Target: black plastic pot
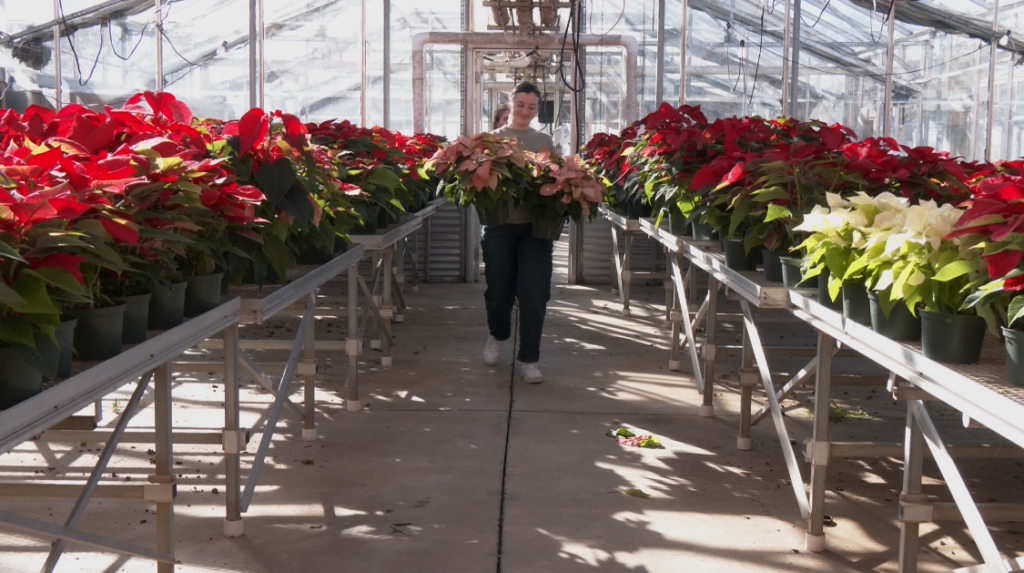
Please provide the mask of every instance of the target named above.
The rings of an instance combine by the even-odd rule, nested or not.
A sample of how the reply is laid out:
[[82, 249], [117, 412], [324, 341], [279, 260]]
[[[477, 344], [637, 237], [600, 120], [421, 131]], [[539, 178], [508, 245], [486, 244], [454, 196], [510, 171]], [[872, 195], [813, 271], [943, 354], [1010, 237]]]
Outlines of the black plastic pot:
[[726, 266], [732, 269], [742, 271], [749, 271], [756, 270], [757, 262], [757, 251], [753, 250], [748, 253], [746, 253], [743, 240], [728, 239], [724, 241], [724, 249]]
[[533, 237], [551, 241], [557, 241], [561, 236], [565, 226], [566, 219], [563, 218], [556, 221], [549, 220], [533, 221], [531, 228], [531, 233]]
[[392, 223], [392, 218], [389, 211], [383, 208], [379, 208], [377, 216], [377, 230], [385, 229]]
[[691, 224], [694, 241], [712, 241], [718, 239], [718, 232], [712, 225], [698, 222], [695, 219]]
[[173, 283], [170, 289], [156, 288], [152, 294], [149, 312], [149, 328], [153, 330], [165, 330], [173, 328], [181, 324], [184, 320], [185, 293], [189, 282]]
[[115, 306], [72, 311], [78, 320], [74, 335], [74, 347], [80, 359], [84, 361], [96, 361], [105, 360], [117, 355], [121, 352], [122, 346], [126, 305], [122, 303]]
[[782, 267], [783, 283], [786, 288], [816, 288], [818, 283], [818, 276], [803, 280], [801, 268], [802, 257], [784, 257], [781, 258]]
[[509, 218], [510, 206], [507, 201], [502, 201], [497, 203], [493, 208], [487, 209], [476, 207], [479, 220], [483, 225], [490, 226], [505, 224]]
[[766, 249], [762, 249], [762, 256], [766, 280], [774, 282], [783, 282], [782, 267], [782, 263], [781, 258], [786, 255], [786, 251], [774, 251]]
[[353, 229], [352, 234], [357, 235], [371, 235], [376, 233], [378, 228], [378, 219], [381, 209], [379, 205], [376, 205], [366, 208], [366, 215], [362, 225]]
[[921, 319], [912, 315], [909, 309], [901, 302], [896, 304], [889, 316], [885, 317], [879, 301], [879, 293], [869, 291], [868, 295], [871, 318], [871, 326], [874, 331], [895, 341], [912, 341], [921, 339]]
[[122, 297], [118, 300], [126, 305], [123, 327], [123, 344], [135, 344], [143, 342], [147, 339], [147, 334], [150, 302], [152, 297], [151, 292], [139, 295]]
[[0, 410], [9, 408], [42, 392], [43, 374], [20, 356], [14, 349], [8, 347], [0, 349]]
[[922, 347], [924, 356], [929, 359], [952, 364], [972, 364], [979, 362], [987, 326], [985, 320], [981, 317], [973, 315], [962, 315], [931, 312], [923, 309], [919, 312], [921, 319]]
[[668, 216], [669, 231], [673, 234], [679, 236], [692, 236], [692, 230], [690, 224], [689, 218], [683, 215], [682, 212], [675, 209], [670, 209]]
[[193, 276], [188, 279], [185, 296], [184, 313], [188, 316], [197, 316], [219, 306], [221, 301], [220, 289], [223, 273], [219, 272], [206, 275], [199, 275]]
[[818, 302], [822, 305], [837, 311], [841, 311], [843, 307], [843, 300], [840, 294], [835, 300], [832, 300], [829, 291], [829, 286], [830, 272], [826, 267], [818, 277]]
[[55, 331], [55, 336], [59, 350], [59, 355], [56, 374], [56, 377], [61, 378], [70, 376], [74, 352], [74, 334], [77, 324], [77, 318], [71, 317], [62, 317], [60, 326]]
[[844, 317], [860, 324], [867, 325], [871, 325], [871, 315], [866, 286], [862, 283], [844, 282], [841, 293], [843, 313]]
[[1007, 369], [1009, 382], [1015, 385], [1024, 386], [1024, 332], [1002, 327], [1002, 332], [1007, 353]]

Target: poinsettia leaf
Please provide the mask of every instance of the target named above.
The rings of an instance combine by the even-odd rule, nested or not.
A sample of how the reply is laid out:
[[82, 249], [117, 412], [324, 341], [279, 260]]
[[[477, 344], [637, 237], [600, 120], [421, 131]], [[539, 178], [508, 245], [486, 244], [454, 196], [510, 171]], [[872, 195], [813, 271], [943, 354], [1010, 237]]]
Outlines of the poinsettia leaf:
[[1016, 321], [1024, 317], [1024, 296], [1015, 296], [1010, 302], [1008, 308], [1008, 325], [1012, 327]]
[[0, 305], [6, 305], [11, 307], [24, 305], [28, 303], [19, 293], [3, 282], [0, 282]]
[[12, 344], [20, 343], [26, 345], [31, 345], [35, 343], [31, 323], [23, 318], [9, 317], [0, 318], [0, 340]]
[[943, 266], [939, 272], [934, 276], [934, 280], [940, 282], [945, 282], [965, 275], [977, 269], [975, 262], [961, 259], [952, 262]]
[[25, 259], [10, 245], [4, 241], [0, 241], [0, 258], [5, 258], [21, 262], [25, 262]]
[[284, 241], [275, 236], [271, 235], [264, 237], [264, 248], [270, 265], [282, 279], [286, 276], [289, 256], [287, 246]]
[[401, 184], [401, 178], [388, 168], [381, 167], [373, 170], [368, 178], [368, 182], [373, 184], [393, 191], [395, 189]]
[[33, 271], [46, 281], [50, 285], [54, 286], [74, 295], [85, 297], [84, 302], [88, 301], [88, 291], [71, 272], [59, 267], [43, 267]]
[[238, 122], [239, 147], [238, 154], [240, 156], [246, 155], [258, 142], [265, 138], [269, 130], [270, 123], [263, 109], [253, 108], [244, 114]]
[[283, 199], [297, 179], [297, 174], [293, 165], [289, 159], [281, 158], [273, 162], [263, 164], [256, 172], [255, 176], [260, 187], [271, 206], [276, 207]]
[[792, 212], [787, 208], [781, 205], [775, 204], [770, 204], [768, 207], [768, 211], [764, 220], [767, 222], [773, 221], [779, 219], [788, 218], [792, 218]]
[[59, 311], [54, 305], [46, 290], [45, 281], [39, 276], [30, 272], [25, 272], [17, 281], [9, 286], [24, 299], [25, 303], [11, 305], [11, 309], [24, 314], [48, 314], [59, 315]]
[[751, 194], [755, 201], [762, 203], [774, 200], [789, 199], [790, 195], [786, 190], [780, 187], [766, 187], [756, 190]]

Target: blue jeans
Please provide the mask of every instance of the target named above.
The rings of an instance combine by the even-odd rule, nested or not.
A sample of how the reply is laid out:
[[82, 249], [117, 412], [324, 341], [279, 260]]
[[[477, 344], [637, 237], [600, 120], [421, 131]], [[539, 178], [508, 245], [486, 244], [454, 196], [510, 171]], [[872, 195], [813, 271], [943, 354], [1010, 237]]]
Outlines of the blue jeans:
[[515, 298], [519, 299], [520, 345], [517, 358], [522, 362], [533, 363], [539, 360], [541, 338], [547, 303], [550, 299], [552, 272], [553, 241], [534, 238], [531, 233], [532, 224], [486, 226], [482, 242], [482, 250], [486, 268], [485, 275], [487, 286], [485, 298], [490, 335], [499, 340], [507, 340], [511, 335], [511, 315]]

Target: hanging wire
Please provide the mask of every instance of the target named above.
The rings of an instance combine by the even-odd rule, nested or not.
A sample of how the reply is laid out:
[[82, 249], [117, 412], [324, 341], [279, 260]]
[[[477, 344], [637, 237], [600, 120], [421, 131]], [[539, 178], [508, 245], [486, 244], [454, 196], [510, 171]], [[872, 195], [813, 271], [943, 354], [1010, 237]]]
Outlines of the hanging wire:
[[117, 57], [124, 61], [128, 61], [138, 48], [145, 37], [145, 33], [149, 23], [147, 20], [142, 30], [138, 41], [128, 54], [127, 56], [121, 56], [117, 51], [115, 47], [115, 43], [112, 36], [112, 23], [108, 19], [107, 24], [108, 37], [110, 42], [111, 50], [114, 54]]
[[[100, 45], [88, 77], [83, 80], [83, 76], [79, 57], [73, 41], [73, 32], [70, 28], [65, 17], [63, 6], [63, 0], [58, 0], [58, 9], [69, 46], [72, 52], [75, 65], [78, 75], [77, 80], [81, 86], [87, 85], [93, 76], [99, 61], [103, 46], [103, 36], [100, 32]], [[56, 49], [60, 50], [59, 43]], [[57, 74], [62, 73], [58, 69]]]

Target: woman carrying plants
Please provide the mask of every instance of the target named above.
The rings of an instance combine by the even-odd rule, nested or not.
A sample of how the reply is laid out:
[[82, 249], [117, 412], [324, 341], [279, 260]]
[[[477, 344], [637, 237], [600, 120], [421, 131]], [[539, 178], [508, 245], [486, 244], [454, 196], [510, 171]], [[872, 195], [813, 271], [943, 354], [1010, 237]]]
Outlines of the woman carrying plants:
[[[482, 242], [487, 288], [485, 294], [489, 334], [483, 353], [485, 365], [497, 366], [501, 342], [511, 338], [511, 317], [514, 301], [518, 297], [520, 312], [520, 345], [518, 354], [519, 372], [526, 383], [542, 383], [543, 377], [538, 365], [543, 324], [551, 289], [553, 241], [533, 237], [531, 217], [528, 208], [512, 206], [505, 224], [485, 226]], [[510, 102], [511, 114], [508, 125], [494, 131], [494, 135], [517, 139], [521, 149], [536, 152], [554, 149], [553, 140], [547, 135], [531, 128], [530, 124], [537, 115], [541, 94], [536, 85], [524, 81], [515, 88]]]

